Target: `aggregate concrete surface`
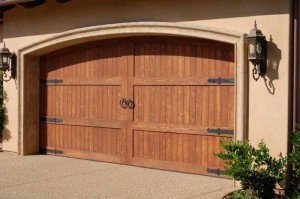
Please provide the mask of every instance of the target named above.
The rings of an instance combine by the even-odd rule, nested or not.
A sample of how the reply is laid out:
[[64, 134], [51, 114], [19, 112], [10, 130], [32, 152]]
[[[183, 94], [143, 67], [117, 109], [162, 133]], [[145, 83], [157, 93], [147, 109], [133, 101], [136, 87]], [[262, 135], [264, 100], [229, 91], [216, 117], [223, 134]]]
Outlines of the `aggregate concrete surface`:
[[20, 156], [14, 153], [6, 152], [0, 152], [0, 199], [13, 198], [19, 199], [28, 198], [46, 199], [51, 198], [59, 199], [70, 198], [74, 199], [81, 198], [87, 199], [92, 198], [134, 199], [153, 198], [157, 199], [166, 198], [214, 199], [222, 198], [225, 194], [235, 190], [232, 180], [189, 174], [144, 168], [94, 161], [45, 155]]

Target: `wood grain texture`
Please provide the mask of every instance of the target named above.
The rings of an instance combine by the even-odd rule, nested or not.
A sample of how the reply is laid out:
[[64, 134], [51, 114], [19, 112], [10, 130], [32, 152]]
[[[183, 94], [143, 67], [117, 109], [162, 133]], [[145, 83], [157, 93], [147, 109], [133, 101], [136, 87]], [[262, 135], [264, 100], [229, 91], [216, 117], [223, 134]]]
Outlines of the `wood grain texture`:
[[[41, 80], [64, 80], [58, 84], [40, 83], [40, 118], [60, 118], [64, 121], [57, 123], [40, 122], [40, 148], [46, 148], [63, 150], [65, 156], [93, 159], [111, 162], [188, 172], [208, 175], [206, 168], [223, 168], [225, 163], [212, 154], [225, 150], [220, 146], [220, 140], [229, 139], [234, 135], [208, 133], [207, 128], [216, 128], [234, 130], [234, 111], [235, 85], [231, 83], [216, 84], [207, 82], [208, 78], [235, 78], [234, 49], [233, 45], [212, 41], [188, 38], [158, 37], [137, 37], [99, 41], [66, 48], [41, 57]], [[134, 109], [122, 109], [118, 103], [122, 98], [134, 100], [135, 105]]]

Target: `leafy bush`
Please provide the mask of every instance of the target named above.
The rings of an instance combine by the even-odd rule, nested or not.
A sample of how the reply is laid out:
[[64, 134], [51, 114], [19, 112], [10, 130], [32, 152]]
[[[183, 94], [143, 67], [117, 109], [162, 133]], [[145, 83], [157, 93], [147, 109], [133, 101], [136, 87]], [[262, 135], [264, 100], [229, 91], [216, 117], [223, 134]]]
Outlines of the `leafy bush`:
[[300, 199], [300, 194], [297, 190], [289, 194], [288, 199]]
[[[294, 164], [294, 168], [295, 177], [298, 178], [300, 178], [300, 124], [297, 124], [296, 127], [296, 131], [292, 133], [291, 138], [291, 142], [294, 147], [291, 153], [289, 154], [288, 159], [289, 163]], [[300, 186], [298, 185], [299, 186], [294, 188], [296, 189], [291, 193], [290, 194], [290, 198], [295, 199], [300, 199]], [[298, 180], [296, 178], [295, 182]]]
[[289, 157], [289, 162], [295, 164], [295, 172], [297, 177], [300, 177], [300, 124], [297, 124], [296, 129], [296, 131], [292, 133], [291, 137], [291, 141], [294, 147], [294, 148], [290, 154]]
[[280, 156], [278, 160], [270, 156], [269, 151], [264, 142], [265, 141], [260, 142], [257, 149], [252, 146], [249, 141], [238, 141], [235, 143], [232, 139], [227, 141], [225, 140], [220, 143], [224, 147], [225, 151], [215, 154], [222, 159], [227, 163], [224, 173], [232, 176], [236, 180], [241, 181], [241, 184], [244, 190], [253, 190], [255, 194], [258, 194], [259, 198], [268, 199], [273, 198], [275, 194], [274, 190], [276, 183], [281, 181], [284, 179], [285, 175], [286, 158], [281, 157]]
[[233, 193], [233, 197], [231, 198], [236, 199], [256, 199], [258, 198], [257, 194], [253, 193], [253, 191], [247, 190], [241, 190], [237, 191]]

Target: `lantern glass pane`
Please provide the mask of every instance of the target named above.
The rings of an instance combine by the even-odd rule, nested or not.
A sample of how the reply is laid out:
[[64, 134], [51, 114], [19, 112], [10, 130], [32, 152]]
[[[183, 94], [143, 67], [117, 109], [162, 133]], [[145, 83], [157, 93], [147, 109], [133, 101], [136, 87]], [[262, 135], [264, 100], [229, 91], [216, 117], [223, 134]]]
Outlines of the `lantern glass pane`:
[[262, 45], [259, 41], [257, 44], [257, 48], [256, 48], [258, 56], [259, 55], [261, 55], [262, 51]]
[[4, 64], [8, 63], [8, 57], [4, 55], [3, 58], [2, 63], [3, 61], [3, 65]]
[[254, 44], [250, 43], [249, 46], [249, 54], [250, 56], [254, 56], [256, 52], [256, 46]]

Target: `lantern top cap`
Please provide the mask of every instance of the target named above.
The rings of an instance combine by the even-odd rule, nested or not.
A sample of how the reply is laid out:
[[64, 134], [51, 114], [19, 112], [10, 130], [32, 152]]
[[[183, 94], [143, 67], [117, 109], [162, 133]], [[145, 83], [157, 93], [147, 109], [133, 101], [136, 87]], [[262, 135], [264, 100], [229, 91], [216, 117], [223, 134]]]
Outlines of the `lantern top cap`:
[[247, 37], [265, 37], [260, 29], [257, 28], [257, 24], [255, 20], [254, 27], [253, 29], [252, 29]]
[[2, 48], [0, 48], [0, 54], [11, 54], [8, 48], [7, 49], [4, 42], [4, 47]]

